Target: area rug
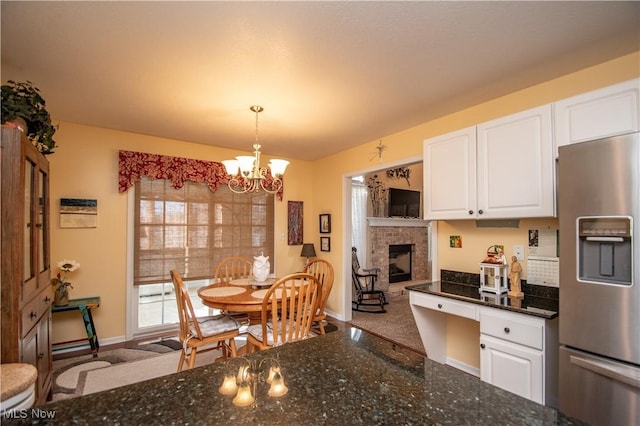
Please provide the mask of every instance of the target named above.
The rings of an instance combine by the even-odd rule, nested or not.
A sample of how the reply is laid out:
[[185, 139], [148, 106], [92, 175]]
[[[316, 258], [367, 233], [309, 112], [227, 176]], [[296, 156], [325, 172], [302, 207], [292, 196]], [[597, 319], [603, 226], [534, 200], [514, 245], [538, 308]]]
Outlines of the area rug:
[[[175, 373], [177, 369], [180, 356], [181, 343], [176, 339], [168, 339], [158, 342], [140, 345], [129, 349], [117, 349], [101, 352], [98, 357], [94, 358], [90, 355], [53, 361], [53, 384], [52, 401], [67, 399], [111, 389]], [[217, 350], [200, 354], [196, 358], [196, 366], [201, 366], [212, 362], [222, 354]], [[325, 332], [329, 333], [338, 330], [334, 324], [325, 324]], [[240, 346], [244, 344], [244, 337], [238, 337], [235, 343]]]
[[410, 306], [408, 293], [398, 296], [389, 298], [389, 304], [385, 306], [386, 313], [370, 313], [353, 311], [351, 325], [365, 330], [371, 333], [392, 341], [425, 355], [425, 352]]
[[[171, 339], [159, 342], [140, 345], [135, 348], [126, 349], [122, 348], [101, 352], [98, 357], [94, 358], [90, 355], [53, 361], [53, 378], [52, 401], [56, 401], [76, 397], [84, 394], [97, 387], [89, 379], [90, 373], [102, 370], [112, 371], [113, 367], [133, 364], [132, 372], [136, 371], [136, 363], [155, 359], [148, 364], [153, 364], [156, 359], [164, 355], [176, 355], [172, 373], [177, 367], [181, 345], [179, 341]], [[149, 375], [146, 370], [154, 371], [154, 369], [140, 369], [140, 375], [130, 374], [135, 380], [131, 381], [125, 376], [118, 376], [114, 375], [108, 380], [101, 380], [108, 389], [142, 380], [146, 380], [144, 375]], [[154, 377], [165, 374], [162, 370], [158, 369], [159, 374]]]

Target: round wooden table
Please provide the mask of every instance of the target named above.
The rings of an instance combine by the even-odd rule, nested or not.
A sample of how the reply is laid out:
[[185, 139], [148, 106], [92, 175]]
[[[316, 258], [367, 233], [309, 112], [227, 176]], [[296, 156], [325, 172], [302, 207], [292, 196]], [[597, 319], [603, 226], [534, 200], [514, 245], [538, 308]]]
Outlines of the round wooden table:
[[[277, 279], [272, 278], [262, 283], [258, 283], [250, 281], [246, 279], [233, 280], [230, 282], [226, 282], [214, 284], [200, 288], [197, 292], [204, 305], [209, 307], [231, 312], [243, 312], [252, 313], [261, 312], [262, 308], [262, 302], [268, 289]], [[261, 316], [257, 315], [258, 324]]]

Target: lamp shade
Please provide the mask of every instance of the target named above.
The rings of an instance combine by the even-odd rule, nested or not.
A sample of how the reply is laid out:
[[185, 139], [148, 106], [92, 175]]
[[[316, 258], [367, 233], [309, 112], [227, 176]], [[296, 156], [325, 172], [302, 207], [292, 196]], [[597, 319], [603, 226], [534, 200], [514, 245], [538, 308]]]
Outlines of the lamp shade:
[[269, 166], [271, 170], [271, 174], [275, 177], [279, 178], [283, 175], [289, 162], [289, 161], [278, 159], [272, 159], [269, 164]]
[[302, 248], [301, 255], [299, 256], [308, 258], [312, 257], [316, 257], [316, 253], [315, 251], [314, 244], [312, 243], [304, 243]]

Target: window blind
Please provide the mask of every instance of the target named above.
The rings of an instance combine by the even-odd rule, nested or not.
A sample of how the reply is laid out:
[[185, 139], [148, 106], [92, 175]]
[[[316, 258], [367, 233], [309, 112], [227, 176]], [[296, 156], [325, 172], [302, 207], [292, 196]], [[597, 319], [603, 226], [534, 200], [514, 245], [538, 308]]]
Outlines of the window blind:
[[135, 185], [134, 254], [134, 285], [156, 284], [170, 281], [170, 269], [176, 269], [185, 280], [210, 279], [214, 276], [216, 265], [225, 258], [231, 256], [244, 256], [250, 258], [262, 254], [274, 259], [274, 196], [265, 192], [235, 194], [227, 187], [220, 187], [213, 193], [204, 183], [186, 182], [182, 188], [175, 190], [169, 180], [143, 177]]

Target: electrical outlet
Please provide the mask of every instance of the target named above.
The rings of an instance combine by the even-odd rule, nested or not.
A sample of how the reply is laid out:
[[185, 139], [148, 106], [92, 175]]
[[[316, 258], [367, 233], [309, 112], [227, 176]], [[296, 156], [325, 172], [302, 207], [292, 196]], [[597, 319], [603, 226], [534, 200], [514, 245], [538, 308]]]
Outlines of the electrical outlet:
[[519, 261], [524, 260], [524, 246], [520, 245], [515, 245], [513, 248], [513, 250], [514, 254]]

